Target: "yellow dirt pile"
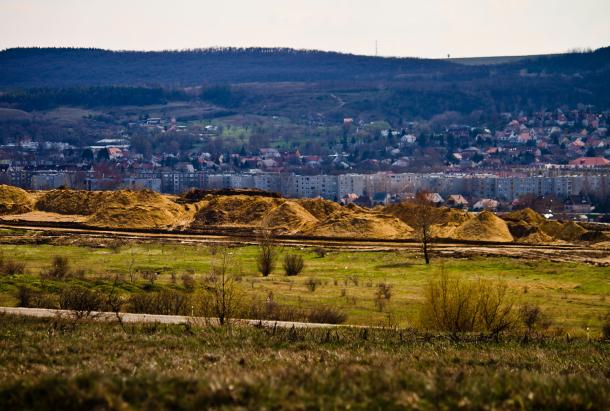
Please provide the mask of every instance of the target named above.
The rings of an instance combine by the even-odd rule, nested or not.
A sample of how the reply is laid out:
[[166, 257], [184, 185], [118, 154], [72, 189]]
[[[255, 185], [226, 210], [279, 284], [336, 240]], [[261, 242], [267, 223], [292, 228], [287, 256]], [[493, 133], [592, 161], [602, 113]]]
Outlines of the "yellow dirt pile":
[[593, 241], [597, 238], [604, 240], [605, 236], [595, 236], [600, 233], [588, 230], [577, 223], [573, 222], [548, 221], [542, 216], [531, 209], [527, 208], [526, 209], [514, 211], [503, 215], [502, 218], [507, 221], [510, 230], [517, 242], [536, 244], [566, 242]]
[[[145, 229], [218, 229], [233, 228], [249, 230], [268, 229], [284, 234], [332, 237], [393, 239], [417, 238], [418, 206], [410, 204], [393, 205], [371, 209], [350, 205], [346, 207], [324, 199], [294, 199], [233, 192], [229, 195], [204, 193], [191, 201], [146, 190], [136, 191], [129, 190], [98, 192], [64, 189], [36, 192], [29, 192], [10, 186], [0, 185], [0, 214], [22, 215], [28, 213], [39, 213], [37, 222], [52, 215], [62, 217], [61, 222], [76, 222], [98, 227]], [[590, 231], [575, 222], [548, 221], [529, 208], [505, 214], [501, 218], [490, 212], [477, 214], [455, 209], [430, 207], [425, 209], [432, 223], [431, 230], [433, 237], [441, 239], [492, 242], [517, 242], [531, 244], [586, 241], [593, 242], [607, 241], [608, 236], [600, 231]]]
[[518, 222], [524, 222], [528, 224], [538, 225], [543, 223], [547, 220], [543, 216], [539, 214], [530, 208], [525, 208], [525, 209], [513, 211], [502, 216], [505, 221]]
[[197, 204], [198, 209], [191, 227], [195, 229], [209, 227], [240, 227], [258, 229], [270, 229], [283, 233], [291, 234], [298, 233], [318, 220], [296, 202], [281, 198], [240, 195], [232, 196], [209, 196]]
[[540, 225], [540, 228], [542, 232], [555, 239], [571, 242], [580, 241], [584, 234], [585, 234], [589, 231], [584, 228], [575, 222], [568, 222], [564, 223], [556, 221], [547, 221]]
[[95, 226], [113, 228], [172, 228], [186, 225], [190, 219], [190, 207], [177, 204], [168, 197], [149, 190], [135, 191], [124, 190], [116, 191], [87, 191], [63, 189], [57, 189], [43, 193], [36, 204], [38, 210], [62, 214], [90, 216], [85, 223]]
[[407, 238], [412, 229], [394, 217], [357, 207], [343, 207], [330, 201], [319, 199], [291, 200], [292, 199], [234, 195], [208, 197], [198, 203], [199, 207], [191, 228], [236, 227], [259, 229], [271, 229], [278, 233], [318, 236], [337, 236], [383, 238]]
[[484, 211], [473, 218], [465, 222], [455, 229], [451, 238], [459, 240], [502, 242], [512, 242], [513, 238], [505, 221], [488, 211]]
[[484, 212], [478, 215], [461, 210], [442, 207], [435, 207], [419, 206], [407, 203], [396, 205], [391, 205], [382, 208], [383, 212], [396, 216], [412, 227], [421, 227], [422, 212], [418, 212], [418, 207], [426, 207], [427, 220], [431, 222], [430, 230], [433, 237], [437, 238], [461, 240], [499, 242], [512, 242], [513, 238], [505, 221], [488, 212]]
[[31, 195], [23, 189], [6, 185], [0, 185], [0, 215], [17, 214], [27, 213], [33, 210], [34, 202]]
[[356, 206], [348, 207], [342, 207], [321, 220], [314, 228], [305, 234], [316, 236], [342, 237], [400, 239], [409, 238], [413, 237], [413, 229], [398, 218], [371, 210], [365, 209]]

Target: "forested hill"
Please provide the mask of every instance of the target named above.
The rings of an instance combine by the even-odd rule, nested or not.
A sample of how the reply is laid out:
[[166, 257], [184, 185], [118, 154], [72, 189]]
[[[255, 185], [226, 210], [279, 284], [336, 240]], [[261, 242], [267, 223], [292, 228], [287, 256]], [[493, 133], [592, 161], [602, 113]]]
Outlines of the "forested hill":
[[104, 85], [139, 85], [182, 86], [208, 84], [260, 82], [382, 81], [437, 80], [461, 81], [496, 75], [511, 75], [527, 73], [579, 75], [594, 74], [599, 75], [610, 70], [610, 46], [593, 52], [534, 57], [492, 66], [478, 65], [464, 65], [444, 60], [409, 58], [381, 58], [329, 52], [286, 49], [234, 48], [152, 52], [122, 51], [111, 51], [95, 49], [45, 48], [22, 48], [8, 49], [0, 52], [0, 88], [89, 86]]
[[328, 117], [340, 119], [344, 116], [366, 116], [373, 118], [399, 119], [404, 117], [427, 118], [450, 110], [465, 114], [480, 111], [490, 114], [585, 104], [593, 105], [603, 110], [610, 108], [610, 46], [590, 52], [528, 57], [499, 64], [464, 64], [443, 60], [408, 58], [380, 58], [319, 51], [300, 51], [289, 49], [218, 49], [156, 52], [110, 51], [96, 49], [22, 48], [0, 51], [0, 107], [35, 110], [64, 106], [86, 107], [161, 104], [170, 101], [198, 98], [214, 105], [221, 111], [301, 117], [309, 113], [324, 113]]
[[387, 79], [402, 75], [425, 74], [458, 70], [459, 65], [440, 60], [409, 58], [380, 58], [319, 51], [300, 51], [289, 49], [236, 48], [154, 52], [112, 51], [92, 49], [44, 48], [16, 48], [0, 52], [0, 87], [52, 87], [104, 85], [163, 85], [180, 86], [219, 83], [274, 82], [294, 81], [305, 82], [328, 80], [357, 80]]

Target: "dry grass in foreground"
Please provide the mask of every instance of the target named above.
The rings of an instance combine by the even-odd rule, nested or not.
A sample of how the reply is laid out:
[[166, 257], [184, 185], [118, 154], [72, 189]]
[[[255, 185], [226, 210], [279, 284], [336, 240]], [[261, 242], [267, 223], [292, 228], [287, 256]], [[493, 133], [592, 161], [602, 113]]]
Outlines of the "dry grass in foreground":
[[129, 325], [123, 330], [119, 325], [59, 320], [53, 321], [3, 316], [0, 320], [0, 409], [267, 409], [607, 409], [610, 405], [610, 343], [596, 340], [537, 337], [525, 343], [519, 338], [508, 336], [498, 342], [473, 335], [456, 344], [445, 337], [406, 330], [324, 330], [264, 329], [249, 327], [204, 327], [148, 325]]

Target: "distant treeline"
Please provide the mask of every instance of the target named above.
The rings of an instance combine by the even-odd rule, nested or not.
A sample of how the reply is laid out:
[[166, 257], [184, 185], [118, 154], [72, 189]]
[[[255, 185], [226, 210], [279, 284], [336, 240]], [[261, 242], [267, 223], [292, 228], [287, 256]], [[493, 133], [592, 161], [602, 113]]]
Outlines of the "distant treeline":
[[65, 106], [93, 107], [162, 104], [169, 101], [201, 100], [235, 112], [305, 118], [323, 113], [327, 119], [340, 120], [346, 115], [393, 120], [404, 118], [427, 118], [450, 111], [466, 114], [481, 110], [490, 117], [504, 111], [517, 112], [589, 104], [605, 109], [610, 108], [610, 46], [596, 51], [547, 56], [530, 57], [502, 64], [481, 66], [464, 65], [442, 60], [407, 58], [380, 58], [327, 52], [256, 48], [240, 49], [236, 48], [153, 52], [108, 51], [95, 49], [17, 48], [0, 52], [0, 95], [0, 106], [34, 110]]
[[425, 72], [460, 68], [455, 64], [440, 60], [409, 58], [380, 58], [319, 51], [299, 51], [290, 49], [234, 48], [157, 52], [111, 51], [94, 49], [46, 48], [15, 48], [0, 52], [0, 87], [61, 87], [79, 85], [154, 85], [179, 86], [226, 83], [294, 81], [315, 81], [357, 79], [369, 79], [399, 75], [403, 73]]

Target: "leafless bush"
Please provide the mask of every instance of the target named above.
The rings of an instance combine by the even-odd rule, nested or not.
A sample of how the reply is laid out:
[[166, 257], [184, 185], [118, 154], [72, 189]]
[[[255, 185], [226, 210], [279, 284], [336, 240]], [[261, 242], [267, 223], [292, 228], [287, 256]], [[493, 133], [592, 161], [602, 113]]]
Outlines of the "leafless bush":
[[453, 339], [458, 339], [460, 333], [475, 331], [487, 332], [494, 336], [510, 328], [514, 323], [512, 310], [513, 304], [506, 292], [506, 287], [503, 283], [478, 280], [474, 281], [465, 281], [458, 277], [450, 277], [444, 273], [437, 278], [430, 280], [425, 289], [425, 300], [420, 312], [420, 319], [422, 326], [433, 330], [450, 332]]
[[240, 293], [237, 285], [231, 272], [234, 268], [234, 262], [231, 257], [227, 247], [219, 247], [216, 258], [212, 263], [211, 273], [204, 284], [205, 296], [201, 302], [202, 311], [205, 316], [213, 316], [218, 319], [219, 325], [224, 325], [232, 318], [234, 318], [240, 307]]
[[318, 279], [310, 278], [305, 282], [305, 284], [307, 288], [310, 292], [315, 292], [317, 288], [321, 283], [322, 282]]
[[384, 282], [380, 282], [377, 289], [376, 294], [378, 298], [382, 298], [389, 301], [391, 299], [393, 286]]
[[183, 287], [188, 291], [193, 291], [195, 288], [195, 281], [194, 276], [190, 273], [184, 273], [181, 275], [181, 279]]
[[12, 260], [13, 259], [8, 259], [1, 261], [0, 268], [0, 273], [8, 276], [12, 276], [20, 274], [24, 274], [26, 266], [24, 262]]
[[16, 296], [18, 301], [17, 306], [20, 307], [31, 307], [32, 302], [36, 291], [30, 287], [26, 286], [20, 286], [17, 288], [17, 292]]
[[133, 294], [129, 297], [128, 304], [130, 311], [137, 313], [141, 313], [167, 315], [188, 315], [191, 302], [190, 296], [184, 293], [172, 290], [161, 290], [163, 291], [151, 293], [141, 293]]
[[302, 255], [289, 254], [284, 257], [283, 266], [285, 272], [287, 276], [294, 276], [299, 274], [303, 270], [304, 266], [304, 261]]
[[350, 284], [350, 283], [354, 285], [354, 286], [358, 286], [359, 284], [359, 278], [355, 276], [350, 275], [345, 278], [344, 283], [346, 286]]
[[141, 271], [140, 276], [145, 280], [149, 282], [151, 286], [155, 284], [154, 283], [158, 277], [159, 273], [154, 271], [144, 270], [146, 271]]
[[71, 286], [62, 289], [59, 299], [60, 308], [66, 310], [71, 310], [77, 320], [91, 317], [94, 311], [101, 311], [104, 306], [104, 299], [102, 293], [79, 286]]
[[319, 308], [315, 308], [311, 310], [308, 316], [308, 321], [314, 323], [335, 324], [339, 324], [344, 323], [347, 319], [347, 315], [341, 311], [330, 307], [321, 307]]
[[327, 250], [321, 247], [315, 247], [313, 251], [316, 255], [319, 258], [323, 258], [326, 256], [327, 252]]
[[318, 323], [337, 324], [345, 322], [347, 317], [344, 313], [333, 308], [327, 307], [323, 307], [310, 309], [306, 309], [292, 306], [279, 304], [269, 298], [264, 302], [254, 302], [241, 314], [245, 318], [275, 321], [290, 321]]
[[539, 306], [530, 304], [526, 304], [520, 307], [518, 314], [519, 319], [526, 329], [526, 336], [531, 334], [537, 330], [542, 329], [547, 329], [551, 325], [551, 321], [549, 317], [543, 313]]
[[375, 296], [374, 301], [375, 306], [378, 311], [382, 312], [384, 311], [387, 304], [387, 300], [383, 298], [378, 295]]
[[110, 241], [107, 246], [113, 253], [117, 254], [120, 252], [122, 247], [126, 245], [126, 241], [118, 238]]
[[61, 280], [69, 277], [71, 272], [69, 258], [62, 256], [54, 256], [51, 266], [42, 272], [41, 275], [44, 278], [52, 279], [57, 280]]
[[274, 244], [270, 234], [266, 232], [259, 240], [259, 250], [256, 258], [258, 271], [265, 277], [269, 276], [275, 268], [277, 257], [277, 252]]
[[610, 312], [607, 312], [602, 318], [602, 338], [607, 341], [610, 340]]

